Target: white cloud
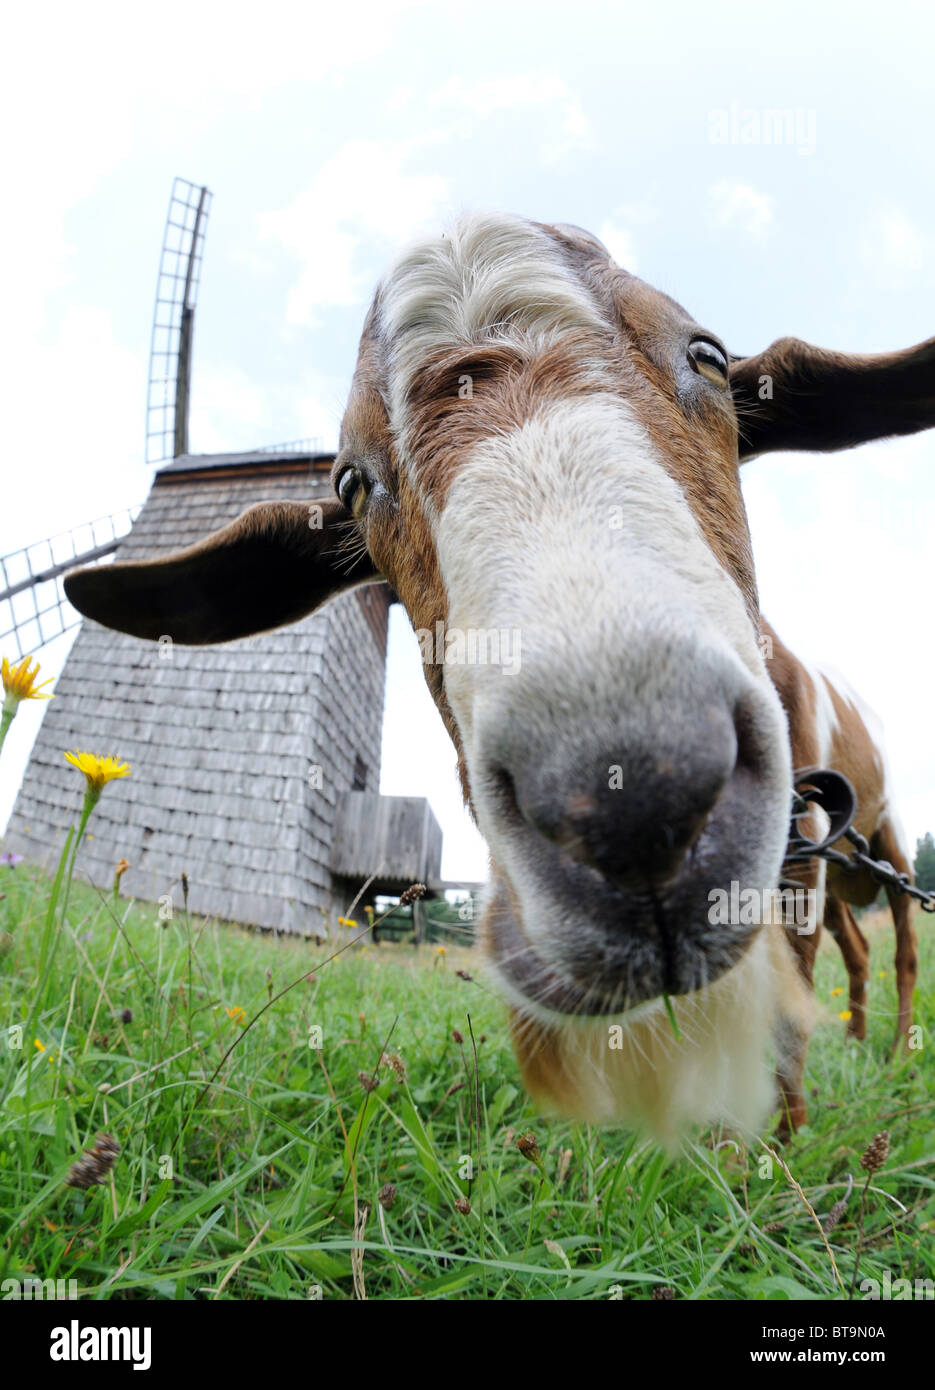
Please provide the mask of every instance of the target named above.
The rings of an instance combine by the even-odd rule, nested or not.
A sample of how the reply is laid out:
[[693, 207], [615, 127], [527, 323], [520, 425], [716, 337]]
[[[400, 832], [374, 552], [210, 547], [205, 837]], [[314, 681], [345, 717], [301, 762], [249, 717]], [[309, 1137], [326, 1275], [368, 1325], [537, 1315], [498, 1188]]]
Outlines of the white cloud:
[[739, 232], [760, 245], [766, 241], [774, 221], [774, 198], [746, 183], [728, 179], [720, 179], [708, 187], [709, 220], [714, 228]]
[[660, 215], [660, 208], [657, 199], [655, 186], [636, 200], [617, 205], [611, 216], [633, 226], [646, 226], [657, 220]]
[[210, 364], [196, 369], [192, 386], [190, 426], [190, 447], [196, 453], [210, 453], [248, 449], [274, 440], [270, 437], [274, 428], [273, 410], [268, 395], [247, 372], [236, 366]]
[[147, 357], [116, 342], [111, 315], [104, 307], [73, 302], [63, 312], [53, 332], [33, 339], [25, 333], [5, 358], [4, 387], [11, 406], [4, 423], [6, 459], [3, 506], [0, 510], [0, 553], [5, 553], [143, 499], [149, 477], [140, 465], [143, 454]]
[[910, 288], [922, 280], [931, 284], [932, 239], [901, 207], [891, 207], [874, 213], [866, 224], [858, 240], [857, 252], [860, 263], [876, 283], [886, 290], [899, 292]]
[[762, 609], [795, 654], [840, 669], [883, 720], [894, 778], [896, 808], [912, 841], [935, 824], [935, 750], [928, 736], [935, 659], [923, 637], [926, 602], [931, 589], [930, 560], [926, 532], [934, 501], [935, 440], [924, 434], [878, 443], [840, 455], [801, 457], [780, 454], [745, 467], [742, 486], [749, 515]]
[[572, 150], [589, 148], [592, 143], [591, 123], [574, 94], [563, 79], [552, 73], [535, 72], [506, 75], [469, 81], [459, 75], [451, 78], [428, 97], [429, 106], [457, 108], [482, 118], [488, 118], [498, 112], [549, 108], [551, 118], [543, 133], [539, 153], [544, 163], [553, 163]]
[[605, 219], [600, 224], [597, 234], [606, 247], [617, 264], [631, 273], [637, 273], [637, 256], [632, 232], [615, 215]]
[[323, 450], [335, 448], [347, 393], [346, 379], [311, 370], [281, 383], [259, 383], [241, 368], [227, 363], [208, 365], [197, 370], [193, 381], [191, 423], [191, 449], [199, 453], [237, 451], [288, 443], [301, 439], [316, 439]]
[[343, 377], [315, 371], [309, 371], [305, 374], [300, 395], [295, 402], [296, 415], [301, 425], [300, 437], [315, 437], [321, 440], [325, 449], [336, 449], [340, 424], [345, 409], [348, 391], [347, 380]]
[[164, 0], [156, 23], [143, 9], [99, 2], [92, 13], [58, 3], [45, 10], [23, 5], [5, 14], [4, 46], [9, 58], [0, 87], [0, 119], [9, 137], [4, 143], [4, 186], [25, 214], [3, 219], [4, 252], [18, 274], [7, 279], [5, 313], [10, 314], [9, 294], [38, 280], [46, 290], [68, 282], [69, 249], [63, 240], [63, 214], [91, 195], [105, 178], [129, 157], [143, 130], [155, 118], [160, 125], [160, 149], [197, 147], [204, 129], [217, 123], [223, 106], [258, 106], [263, 93], [313, 76], [319, 84], [374, 57], [390, 45], [399, 19], [425, 0], [359, 0], [354, 6], [298, 6], [285, 0], [269, 0], [260, 26], [244, 0], [232, 0], [220, 24], [215, 5], [193, 5], [184, 0]]
[[638, 255], [636, 247], [636, 228], [645, 228], [658, 219], [659, 209], [654, 189], [634, 201], [617, 205], [601, 222], [596, 233], [607, 247], [616, 262], [631, 273], [638, 273]]
[[289, 324], [315, 325], [319, 309], [358, 304], [368, 298], [386, 255], [421, 231], [436, 226], [449, 197], [449, 178], [440, 174], [412, 172], [406, 166], [427, 141], [354, 140], [346, 143], [318, 169], [311, 185], [284, 209], [259, 214], [257, 221], [260, 239], [274, 242], [292, 253], [302, 267], [287, 296], [286, 314]]

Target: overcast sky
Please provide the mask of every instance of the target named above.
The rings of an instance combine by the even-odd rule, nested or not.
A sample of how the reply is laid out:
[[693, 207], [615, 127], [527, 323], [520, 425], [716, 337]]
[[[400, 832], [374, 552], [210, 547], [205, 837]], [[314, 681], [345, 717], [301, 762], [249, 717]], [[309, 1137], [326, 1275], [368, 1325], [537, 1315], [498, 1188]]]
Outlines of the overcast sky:
[[[150, 325], [162, 224], [174, 175], [206, 183], [214, 193], [196, 326], [191, 433], [192, 451], [230, 450], [313, 435], [334, 446], [364, 311], [381, 268], [404, 241], [466, 207], [494, 208], [587, 226], [604, 239], [621, 264], [672, 295], [738, 352], [754, 352], [787, 332], [841, 350], [874, 351], [905, 347], [935, 333], [932, 14], [924, 3], [852, 4], [470, 4], [210, 4], [193, 1], [156, 7], [104, 4], [21, 6], [5, 15], [2, 88], [7, 198], [0, 554], [144, 498], [150, 484], [143, 445]], [[773, 456], [748, 465], [744, 480], [764, 610], [790, 646], [844, 670], [885, 721], [902, 817], [912, 839], [935, 825], [932, 604], [935, 433], [831, 456]], [[417, 649], [399, 609], [393, 611], [382, 790], [429, 796], [446, 833], [445, 876], [483, 878], [486, 852], [460, 809], [452, 751], [423, 686]], [[23, 707], [0, 768], [0, 826], [6, 819], [41, 707]], [[794, 112], [789, 140], [769, 145], [748, 140], [765, 109]], [[63, 659], [62, 645], [40, 657], [54, 674]]]

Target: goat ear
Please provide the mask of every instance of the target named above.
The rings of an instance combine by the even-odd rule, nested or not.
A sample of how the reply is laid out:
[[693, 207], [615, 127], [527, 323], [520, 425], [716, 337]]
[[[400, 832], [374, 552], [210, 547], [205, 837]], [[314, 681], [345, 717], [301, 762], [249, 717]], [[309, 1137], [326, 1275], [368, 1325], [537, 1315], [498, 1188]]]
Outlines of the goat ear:
[[155, 640], [166, 634], [178, 643], [198, 645], [228, 641], [296, 621], [341, 591], [381, 578], [367, 556], [345, 548], [352, 536], [348, 514], [337, 501], [318, 503], [293, 502], [261, 503], [249, 508], [234, 522], [192, 546], [156, 560], [117, 563], [74, 570], [63, 580], [67, 598], [81, 613], [112, 629]]
[[729, 374], [738, 417], [740, 461], [776, 450], [835, 451], [881, 437], [910, 434], [935, 425], [935, 338], [901, 352], [869, 355], [850, 355], [819, 349], [794, 338], [783, 338], [757, 356], [733, 360]]

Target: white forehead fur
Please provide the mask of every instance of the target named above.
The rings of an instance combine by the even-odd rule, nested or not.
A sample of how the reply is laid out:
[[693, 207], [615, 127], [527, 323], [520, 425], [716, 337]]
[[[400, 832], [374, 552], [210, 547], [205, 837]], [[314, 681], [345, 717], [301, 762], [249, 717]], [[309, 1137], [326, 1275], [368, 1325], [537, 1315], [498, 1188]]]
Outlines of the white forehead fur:
[[[783, 715], [740, 590], [710, 549], [682, 490], [663, 468], [641, 423], [623, 399], [596, 393], [575, 401], [548, 404], [512, 433], [487, 440], [468, 453], [431, 528], [448, 597], [448, 623], [455, 629], [513, 631], [521, 636], [523, 668], [513, 680], [483, 665], [456, 665], [446, 671], [446, 694], [459, 726], [470, 772], [477, 756], [478, 719], [503, 717], [521, 693], [524, 722], [548, 732], [558, 708], [587, 709], [595, 721], [629, 705], [644, 722], [645, 746], [661, 745], [675, 706], [689, 705], [701, 670], [733, 703], [756, 687], [763, 738], [772, 748], [776, 814], [763, 881], [776, 871], [788, 831], [788, 754]], [[533, 889], [521, 854], [513, 863], [508, 846], [500, 854], [520, 890]], [[551, 934], [545, 913], [529, 926], [531, 938]], [[486, 808], [480, 787], [473, 788], [480, 829], [485, 830]]]
[[456, 219], [446, 234], [415, 244], [401, 254], [384, 279], [380, 292], [382, 330], [388, 346], [390, 418], [397, 433], [405, 429], [404, 406], [411, 381], [438, 350], [487, 342], [518, 342], [537, 347], [566, 332], [584, 330], [606, 334], [614, 328], [611, 321], [565, 261], [555, 240], [546, 231], [519, 217], [496, 213], [469, 213]]
[[[645, 428], [626, 401], [605, 391], [567, 401], [545, 403], [530, 419], [510, 433], [492, 436], [466, 454], [432, 528], [449, 600], [449, 620], [454, 623], [522, 627], [533, 643], [539, 633], [568, 643], [569, 668], [579, 666], [592, 694], [596, 675], [588, 640], [590, 634], [612, 654], [627, 628], [644, 630], [654, 614], [661, 634], [673, 625], [673, 642], [684, 643], [685, 629], [703, 629], [711, 648], [733, 653], [747, 672], [765, 685], [769, 683], [743, 596], [710, 547], [682, 489], [662, 465]], [[598, 664], [614, 694], [613, 663], [605, 658]], [[458, 672], [451, 678], [482, 676], [485, 672]]]

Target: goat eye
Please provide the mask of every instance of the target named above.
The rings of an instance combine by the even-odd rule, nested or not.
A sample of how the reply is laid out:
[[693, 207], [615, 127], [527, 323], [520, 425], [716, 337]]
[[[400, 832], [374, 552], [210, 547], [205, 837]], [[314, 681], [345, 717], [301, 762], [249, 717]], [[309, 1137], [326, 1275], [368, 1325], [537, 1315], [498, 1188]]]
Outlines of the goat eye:
[[339, 499], [345, 507], [354, 517], [359, 519], [363, 511], [367, 498], [368, 490], [361, 472], [356, 467], [348, 467], [341, 475], [336, 484], [336, 490]]
[[726, 386], [729, 378], [729, 365], [725, 354], [719, 346], [707, 339], [696, 339], [689, 344], [688, 351], [689, 360], [693, 369], [715, 385], [721, 387]]

